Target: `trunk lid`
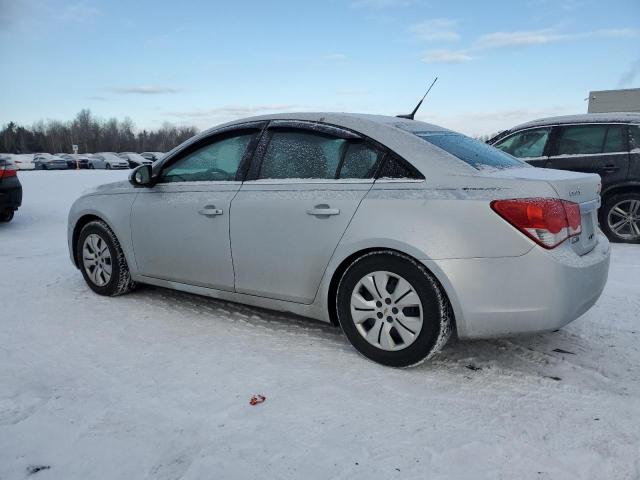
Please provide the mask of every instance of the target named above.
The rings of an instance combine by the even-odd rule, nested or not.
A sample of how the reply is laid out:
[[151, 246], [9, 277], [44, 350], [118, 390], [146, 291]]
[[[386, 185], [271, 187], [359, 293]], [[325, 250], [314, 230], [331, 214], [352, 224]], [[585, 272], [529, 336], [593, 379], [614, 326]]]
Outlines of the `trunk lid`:
[[557, 194], [559, 198], [576, 203], [580, 205], [582, 231], [580, 235], [572, 237], [567, 240], [578, 255], [583, 255], [591, 251], [597, 245], [597, 230], [598, 222], [597, 211], [600, 206], [600, 199], [601, 181], [600, 176], [596, 174], [530, 167], [512, 168], [486, 173], [490, 176], [504, 178], [512, 178], [522, 180], [543, 181], [550, 185]]

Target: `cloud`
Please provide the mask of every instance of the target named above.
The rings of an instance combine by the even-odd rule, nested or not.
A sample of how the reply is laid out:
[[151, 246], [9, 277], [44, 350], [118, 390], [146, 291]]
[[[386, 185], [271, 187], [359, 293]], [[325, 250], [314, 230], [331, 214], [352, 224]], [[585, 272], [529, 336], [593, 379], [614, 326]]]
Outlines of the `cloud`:
[[602, 29], [591, 31], [575, 33], [567, 33], [559, 32], [554, 29], [545, 29], [528, 31], [494, 32], [480, 36], [473, 46], [477, 49], [487, 49], [536, 45], [594, 37], [617, 38], [632, 38], [640, 36], [640, 30], [628, 28], [616, 28], [614, 29]]
[[388, 8], [407, 7], [415, 4], [417, 2], [414, 0], [354, 0], [351, 2], [351, 6], [357, 8], [382, 9]]
[[66, 6], [55, 14], [55, 18], [60, 21], [82, 23], [86, 22], [101, 13], [99, 9], [93, 5], [82, 2], [77, 2]]
[[460, 63], [470, 61], [474, 58], [465, 51], [461, 50], [456, 51], [454, 50], [448, 50], [442, 49], [440, 50], [431, 50], [426, 52], [423, 57], [422, 60], [427, 63]]
[[129, 86], [127, 87], [116, 87], [109, 89], [111, 92], [119, 94], [140, 94], [145, 95], [168, 94], [173, 94], [181, 92], [181, 90], [176, 88], [164, 86]]
[[184, 119], [194, 119], [211, 118], [228, 117], [235, 118], [261, 114], [299, 110], [304, 110], [304, 108], [293, 104], [275, 104], [271, 105], [232, 105], [202, 109], [200, 108], [187, 111], [174, 111], [164, 112], [168, 115]]
[[631, 86], [635, 79], [640, 76], [640, 58], [634, 62], [630, 65], [629, 69], [624, 72], [621, 76], [618, 83], [618, 87], [622, 88]]
[[457, 21], [445, 18], [439, 18], [425, 21], [411, 26], [409, 30], [417, 39], [429, 41], [454, 41], [459, 40], [460, 36], [456, 30]]

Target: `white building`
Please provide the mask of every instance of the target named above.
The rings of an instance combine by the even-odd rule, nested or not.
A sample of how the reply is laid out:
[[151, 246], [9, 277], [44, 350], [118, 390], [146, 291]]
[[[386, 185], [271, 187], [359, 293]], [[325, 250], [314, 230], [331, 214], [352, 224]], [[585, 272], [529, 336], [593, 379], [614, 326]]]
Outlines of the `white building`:
[[591, 91], [589, 95], [588, 113], [628, 112], [640, 112], [640, 88], [632, 89], [605, 90], [601, 91]]

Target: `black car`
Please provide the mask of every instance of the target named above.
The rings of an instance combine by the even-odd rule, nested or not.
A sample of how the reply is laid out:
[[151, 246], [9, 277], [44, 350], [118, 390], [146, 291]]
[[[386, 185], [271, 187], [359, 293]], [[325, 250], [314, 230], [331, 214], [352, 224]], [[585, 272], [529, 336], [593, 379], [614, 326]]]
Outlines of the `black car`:
[[17, 171], [15, 167], [8, 157], [0, 156], [0, 222], [8, 222], [13, 218], [15, 210], [20, 207], [22, 200], [22, 187], [17, 176]]
[[615, 242], [640, 243], [640, 113], [609, 113], [605, 114], [588, 114], [547, 118], [526, 123], [500, 133], [486, 142], [535, 166], [600, 174], [602, 181], [602, 205], [599, 212], [600, 227], [610, 240]]

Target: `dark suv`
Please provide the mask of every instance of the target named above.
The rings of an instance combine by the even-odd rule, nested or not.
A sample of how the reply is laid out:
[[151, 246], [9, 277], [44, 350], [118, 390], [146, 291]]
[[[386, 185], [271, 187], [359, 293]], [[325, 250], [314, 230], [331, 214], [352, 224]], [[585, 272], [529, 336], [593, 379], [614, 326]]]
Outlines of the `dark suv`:
[[22, 187], [18, 178], [16, 168], [8, 157], [0, 155], [0, 222], [8, 222], [14, 217], [14, 211], [18, 209], [22, 201]]
[[535, 166], [557, 169], [596, 173], [602, 178], [602, 206], [599, 212], [600, 227], [610, 240], [617, 242], [640, 243], [640, 113], [607, 113], [554, 117], [528, 122], [501, 133], [486, 142]]

